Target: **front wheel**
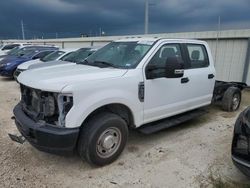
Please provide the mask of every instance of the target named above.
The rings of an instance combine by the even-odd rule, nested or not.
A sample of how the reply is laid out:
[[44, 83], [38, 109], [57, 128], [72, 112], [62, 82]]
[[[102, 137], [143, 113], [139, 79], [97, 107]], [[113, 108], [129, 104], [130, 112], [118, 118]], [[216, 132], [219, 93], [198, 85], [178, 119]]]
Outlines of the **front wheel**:
[[101, 166], [111, 163], [117, 159], [124, 149], [127, 141], [128, 133], [128, 128], [125, 120], [124, 120], [119, 116], [115, 114], [107, 112], [103, 112], [92, 117], [83, 127], [81, 131], [79, 140], [78, 145], [78, 152], [81, 158], [94, 165]]

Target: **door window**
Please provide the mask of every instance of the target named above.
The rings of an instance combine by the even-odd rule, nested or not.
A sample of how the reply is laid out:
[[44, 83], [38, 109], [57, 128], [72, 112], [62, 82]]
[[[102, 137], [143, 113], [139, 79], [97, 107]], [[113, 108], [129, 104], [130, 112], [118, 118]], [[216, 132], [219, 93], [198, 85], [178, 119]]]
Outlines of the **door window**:
[[189, 56], [190, 64], [190, 68], [198, 68], [207, 67], [209, 64], [207, 53], [205, 47], [203, 45], [195, 44], [187, 44], [188, 56]]
[[148, 65], [147, 64], [146, 72], [150, 71], [149, 70], [149, 68], [152, 74], [152, 71], [156, 78], [165, 77], [165, 71], [166, 63], [168, 58], [177, 58], [179, 62], [183, 62], [183, 60], [181, 52], [181, 48], [179, 44], [165, 44], [159, 49], [150, 61]]

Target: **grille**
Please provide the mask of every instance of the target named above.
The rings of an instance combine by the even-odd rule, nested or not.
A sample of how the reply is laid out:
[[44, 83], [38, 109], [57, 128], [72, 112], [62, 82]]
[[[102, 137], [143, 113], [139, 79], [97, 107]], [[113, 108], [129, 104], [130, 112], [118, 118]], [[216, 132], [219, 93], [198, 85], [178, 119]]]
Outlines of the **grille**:
[[50, 92], [46, 92], [36, 89], [31, 88], [21, 84], [20, 89], [21, 87], [21, 102], [23, 111], [31, 118], [36, 121], [42, 120], [48, 122], [46, 123], [50, 123], [55, 124], [58, 120], [58, 109], [56, 101], [54, 107], [55, 108], [55, 112], [53, 115], [47, 116], [46, 115], [47, 113], [45, 112], [49, 110], [48, 107], [47, 102], [48, 96], [53, 96], [55, 101], [57, 100], [54, 98], [56, 98], [55, 94]]
[[31, 117], [36, 120], [41, 112], [41, 104], [42, 100], [41, 99], [41, 91], [32, 88], [26, 87], [28, 86], [21, 85], [21, 97], [22, 107], [25, 112]]

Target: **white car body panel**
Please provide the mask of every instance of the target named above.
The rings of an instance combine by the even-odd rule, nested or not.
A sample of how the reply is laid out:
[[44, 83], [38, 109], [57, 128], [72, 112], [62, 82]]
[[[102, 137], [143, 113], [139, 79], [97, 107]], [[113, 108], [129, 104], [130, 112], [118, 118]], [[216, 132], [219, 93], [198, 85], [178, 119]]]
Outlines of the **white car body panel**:
[[5, 55], [6, 55], [8, 51], [11, 51], [9, 50], [3, 50], [5, 51], [0, 50], [0, 56]]
[[[0, 50], [0, 56], [4, 55], [8, 55], [6, 54], [11, 50], [13, 49], [7, 50], [1, 50], [7, 45], [9, 45], [7, 44], [5, 45], [3, 45]], [[17, 47], [22, 48], [30, 45], [32, 44], [24, 43], [12, 43], [14, 44], [18, 44], [19, 46]]]
[[34, 59], [36, 60], [31, 60], [21, 64], [16, 68], [23, 70], [27, 70], [29, 66], [37, 63], [40, 63], [42, 61], [39, 59]]
[[68, 64], [58, 65], [51, 67], [46, 67], [35, 69], [28, 70], [24, 72], [18, 76], [18, 82], [30, 87], [47, 91], [58, 92], [62, 92], [63, 88], [70, 84], [74, 84], [79, 82], [82, 83], [86, 81], [96, 80], [117, 77], [121, 76], [126, 73], [127, 70], [115, 69], [103, 69], [96, 67], [92, 66], [80, 65], [70, 63]]
[[[58, 65], [51, 67], [44, 67], [26, 71], [18, 76], [18, 82], [29, 87], [39, 89], [45, 91], [55, 92], [69, 94], [73, 94], [74, 105], [68, 113], [65, 120], [66, 122], [65, 126], [69, 128], [79, 127], [90, 113], [102, 106], [115, 103], [122, 104], [128, 107], [132, 112], [134, 120], [134, 126], [139, 127], [144, 124], [184, 112], [193, 109], [210, 104], [212, 98], [215, 81], [215, 78], [208, 80], [207, 78], [208, 74], [215, 74], [215, 70], [211, 53], [206, 42], [194, 40], [176, 39], [152, 39], [134, 38], [119, 41], [139, 41], [145, 43], [151, 43], [153, 46], [134, 69], [128, 69], [102, 68], [92, 66], [71, 64]], [[151, 80], [145, 79], [145, 68], [148, 62], [162, 45], [168, 43], [192, 43], [205, 45], [209, 57], [210, 65], [206, 68], [190, 69], [184, 71], [184, 77], [190, 77], [190, 82], [186, 84], [181, 84], [180, 78], [172, 79], [162, 78]], [[138, 84], [143, 81], [145, 85], [145, 97], [144, 102], [140, 102], [138, 95]]]
[[181, 78], [160, 78], [151, 80], [147, 80], [144, 73], [146, 65], [161, 46], [165, 44], [188, 43], [202, 44], [206, 46], [207, 49], [209, 49], [206, 43], [202, 42], [189, 40], [190, 41], [176, 40], [172, 40], [160, 41], [158, 45], [156, 44], [154, 49], [150, 49], [155, 52], [153, 52], [150, 57], [146, 58], [143, 64], [143, 71], [145, 82], [145, 91], [144, 114], [144, 124], [147, 123], [164, 118], [165, 118], [197, 108], [203, 106], [209, 105], [211, 103], [215, 81], [215, 79], [208, 79], [208, 74], [215, 74], [214, 66], [210, 51], [207, 53], [210, 54], [210, 66], [205, 68], [189, 69], [185, 69], [183, 77], [187, 77], [191, 80], [186, 84], [181, 84]]

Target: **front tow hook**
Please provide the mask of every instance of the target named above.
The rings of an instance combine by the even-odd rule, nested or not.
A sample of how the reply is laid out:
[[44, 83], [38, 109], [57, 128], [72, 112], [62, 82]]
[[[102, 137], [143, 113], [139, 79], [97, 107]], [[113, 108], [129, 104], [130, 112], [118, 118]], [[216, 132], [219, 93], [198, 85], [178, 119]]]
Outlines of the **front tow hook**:
[[[8, 133], [9, 136], [11, 140], [16, 142], [22, 144], [27, 140], [21, 135], [20, 136]], [[15, 120], [15, 116], [12, 116], [11, 119], [14, 120]]]
[[11, 133], [8, 134], [11, 140], [21, 144], [23, 144], [26, 140], [22, 135], [18, 136], [19, 135], [9, 134]]

